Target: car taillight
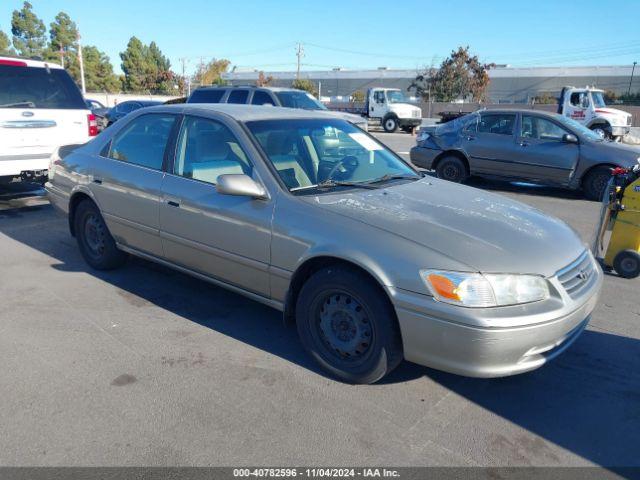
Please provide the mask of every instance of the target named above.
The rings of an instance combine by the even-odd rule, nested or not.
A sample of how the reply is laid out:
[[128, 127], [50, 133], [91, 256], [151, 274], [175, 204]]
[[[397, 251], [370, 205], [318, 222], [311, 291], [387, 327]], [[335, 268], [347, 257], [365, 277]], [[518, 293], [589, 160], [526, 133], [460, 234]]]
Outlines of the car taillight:
[[98, 129], [97, 122], [96, 118], [94, 114], [89, 114], [87, 115], [88, 125], [88, 134], [91, 138], [98, 135]]

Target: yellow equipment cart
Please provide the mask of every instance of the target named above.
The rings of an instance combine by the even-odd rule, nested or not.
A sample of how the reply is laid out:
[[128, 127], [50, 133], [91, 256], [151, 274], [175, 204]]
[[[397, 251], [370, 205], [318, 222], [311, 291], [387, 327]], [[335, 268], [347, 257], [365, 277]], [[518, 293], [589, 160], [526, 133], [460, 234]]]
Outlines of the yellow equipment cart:
[[[634, 278], [640, 276], [640, 164], [632, 169], [615, 169], [604, 196], [599, 225], [593, 247], [594, 255], [602, 261], [604, 268], [613, 269], [623, 278]], [[606, 237], [609, 230], [611, 231], [608, 242]]]

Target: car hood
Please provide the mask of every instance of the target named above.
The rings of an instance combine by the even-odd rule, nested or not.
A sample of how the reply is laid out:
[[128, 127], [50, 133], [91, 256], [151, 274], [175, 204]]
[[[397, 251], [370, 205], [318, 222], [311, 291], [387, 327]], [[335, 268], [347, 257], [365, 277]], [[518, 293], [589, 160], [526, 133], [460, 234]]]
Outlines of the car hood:
[[332, 112], [330, 113], [336, 117], [354, 124], [360, 124], [367, 123], [367, 119], [359, 115], [347, 113], [339, 112]]
[[575, 232], [562, 221], [526, 205], [492, 193], [432, 178], [424, 179], [376, 190], [355, 190], [301, 198], [322, 208], [402, 237], [468, 266], [473, 271], [500, 273], [526, 273], [551, 276], [584, 253], [585, 247]]

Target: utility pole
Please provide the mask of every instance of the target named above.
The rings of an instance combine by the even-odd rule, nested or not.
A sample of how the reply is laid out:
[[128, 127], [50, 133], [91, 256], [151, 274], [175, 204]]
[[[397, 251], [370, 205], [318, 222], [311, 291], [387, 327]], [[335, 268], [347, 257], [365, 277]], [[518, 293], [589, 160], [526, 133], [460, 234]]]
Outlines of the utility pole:
[[86, 90], [84, 70], [82, 51], [82, 49], [79, 30], [78, 31], [77, 39], [78, 47], [78, 58], [80, 70], [81, 84], [83, 96], [84, 95], [86, 94]]
[[61, 61], [61, 65], [63, 69], [65, 67], [64, 62], [64, 50], [61, 44], [59, 52]]
[[635, 67], [637, 63], [635, 60], [633, 63], [633, 65], [630, 80], [629, 84], [628, 91], [627, 95], [630, 95], [631, 89], [634, 73]]
[[182, 69], [183, 91], [183, 96], [186, 92], [184, 91], [187, 87], [187, 82], [185, 74], [186, 66], [186, 64], [188, 60], [186, 57], [181, 57], [183, 58], [179, 58], [180, 63], [181, 61]]
[[296, 79], [299, 79], [300, 77], [301, 58], [304, 57], [304, 49], [302, 44], [298, 42], [296, 50], [297, 62], [297, 68]]

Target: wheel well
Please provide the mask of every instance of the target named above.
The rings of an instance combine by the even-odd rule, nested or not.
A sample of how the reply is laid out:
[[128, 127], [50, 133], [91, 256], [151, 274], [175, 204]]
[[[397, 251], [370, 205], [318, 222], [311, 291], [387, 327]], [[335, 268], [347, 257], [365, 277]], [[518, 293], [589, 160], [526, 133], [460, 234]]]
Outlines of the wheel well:
[[603, 167], [612, 168], [610, 169], [616, 168], [616, 165], [603, 163], [601, 164], [597, 164], [591, 167], [583, 173], [580, 181], [581, 185], [583, 185], [585, 180], [587, 179], [590, 173], [594, 170], [598, 168]]
[[606, 128], [610, 128], [610, 123], [607, 121], [603, 119], [596, 119], [591, 123], [590, 123], [588, 128], [591, 129], [594, 127], [598, 126], [602, 126]]
[[383, 118], [383, 122], [387, 120], [389, 118], [393, 118], [397, 120], [398, 118], [397, 114], [393, 112], [388, 112]]
[[74, 219], [75, 215], [75, 211], [80, 202], [84, 200], [88, 200], [93, 202], [90, 196], [82, 192], [78, 192], [73, 195], [70, 200], [69, 205], [69, 209], [68, 218], [69, 228], [71, 235], [75, 237]]
[[359, 271], [371, 279], [374, 284], [378, 286], [382, 294], [390, 301], [386, 292], [378, 280], [369, 272], [356, 264], [346, 260], [335, 257], [327, 256], [321, 256], [312, 258], [304, 262], [294, 273], [291, 279], [285, 302], [284, 315], [285, 323], [293, 325], [295, 322], [295, 308], [298, 296], [304, 284], [313, 274], [322, 269], [331, 266], [341, 266], [350, 268]]
[[470, 173], [470, 165], [468, 160], [466, 156], [462, 153], [456, 150], [450, 150], [444, 152], [437, 156], [432, 164], [432, 170], [435, 170], [442, 159], [448, 156], [453, 156], [457, 157], [463, 161], [466, 167], [468, 173]]

